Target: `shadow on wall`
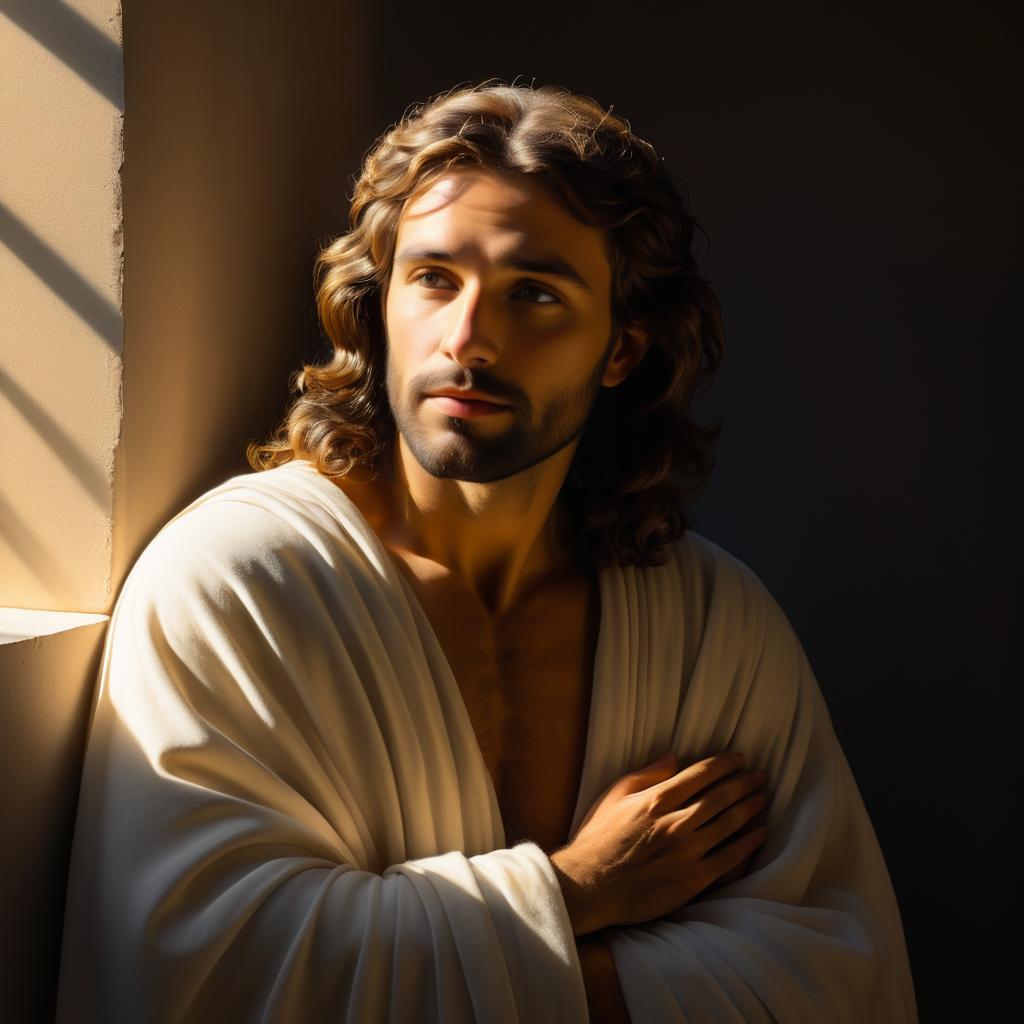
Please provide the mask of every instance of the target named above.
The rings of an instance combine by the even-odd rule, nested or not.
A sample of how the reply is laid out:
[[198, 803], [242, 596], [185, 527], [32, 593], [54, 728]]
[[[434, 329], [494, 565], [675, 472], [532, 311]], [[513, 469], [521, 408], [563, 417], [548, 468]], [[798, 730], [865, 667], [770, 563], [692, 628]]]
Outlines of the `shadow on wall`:
[[31, 231], [4, 203], [0, 200], [0, 241], [51, 290], [54, 296], [73, 310], [113, 351], [120, 351], [122, 340], [122, 321], [120, 311], [70, 264]]
[[321, 347], [313, 293], [313, 263], [320, 239], [346, 228], [348, 177], [370, 140], [361, 5], [305, 2], [286, 8], [264, 4], [248, 8], [243, 18], [233, 5], [126, 5], [124, 15], [127, 96], [124, 169], [125, 249], [124, 311], [126, 330], [123, 440], [115, 483], [114, 578], [122, 579], [154, 532], [194, 497], [228, 476], [249, 470], [244, 451], [249, 440], [264, 438], [286, 409], [289, 375]]
[[0, 854], [0, 989], [4, 995], [4, 1019], [18, 1022], [53, 1021], [65, 906], [66, 882], [86, 733], [107, 625], [107, 617], [51, 612], [52, 617], [77, 621], [52, 627], [57, 631], [38, 638], [0, 637], [0, 665], [3, 741], [0, 745], [0, 799], [9, 837]]
[[117, 109], [123, 111], [123, 94], [121, 86], [122, 49], [63, 0], [5, 0], [2, 13], [35, 39]]

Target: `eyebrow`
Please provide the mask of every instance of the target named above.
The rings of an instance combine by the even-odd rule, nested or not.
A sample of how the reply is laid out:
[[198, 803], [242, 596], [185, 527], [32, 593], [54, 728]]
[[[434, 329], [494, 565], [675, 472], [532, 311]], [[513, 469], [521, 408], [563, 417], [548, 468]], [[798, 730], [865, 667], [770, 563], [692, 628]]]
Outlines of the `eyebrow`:
[[[564, 278], [587, 292], [592, 292], [592, 287], [570, 263], [561, 257], [553, 255], [546, 255], [530, 258], [513, 254], [499, 261], [498, 266], [531, 273]], [[426, 261], [430, 262], [457, 263], [456, 255], [446, 251], [427, 248], [405, 248], [395, 258], [395, 265]]]

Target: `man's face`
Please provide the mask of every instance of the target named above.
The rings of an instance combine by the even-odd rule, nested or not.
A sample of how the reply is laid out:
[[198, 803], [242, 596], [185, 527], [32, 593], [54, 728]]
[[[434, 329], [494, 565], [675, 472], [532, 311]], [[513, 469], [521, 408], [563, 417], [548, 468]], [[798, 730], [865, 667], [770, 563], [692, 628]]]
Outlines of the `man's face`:
[[[540, 463], [579, 437], [601, 386], [612, 349], [610, 302], [611, 272], [602, 231], [577, 221], [538, 179], [481, 169], [454, 170], [407, 204], [400, 220], [391, 277], [383, 302], [387, 337], [387, 391], [397, 428], [420, 465], [433, 476], [482, 483], [504, 479]], [[500, 405], [463, 402], [429, 394], [444, 389], [470, 389], [485, 393]]]

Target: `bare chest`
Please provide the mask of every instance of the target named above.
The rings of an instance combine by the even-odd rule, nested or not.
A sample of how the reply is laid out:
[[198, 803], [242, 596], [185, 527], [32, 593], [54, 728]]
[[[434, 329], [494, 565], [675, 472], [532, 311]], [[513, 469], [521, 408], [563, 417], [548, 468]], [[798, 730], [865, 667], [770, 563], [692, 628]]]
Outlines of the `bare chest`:
[[443, 585], [413, 584], [455, 676], [498, 799], [508, 847], [523, 839], [533, 839], [547, 852], [567, 842], [580, 782], [586, 740], [600, 612], [598, 583], [575, 577], [538, 594], [498, 626], [475, 604]]

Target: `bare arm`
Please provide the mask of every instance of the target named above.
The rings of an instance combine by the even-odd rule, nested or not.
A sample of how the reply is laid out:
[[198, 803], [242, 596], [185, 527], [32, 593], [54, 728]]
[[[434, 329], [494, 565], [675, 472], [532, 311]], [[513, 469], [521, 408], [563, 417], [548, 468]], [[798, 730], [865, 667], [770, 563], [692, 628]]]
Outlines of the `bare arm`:
[[610, 947], [599, 933], [592, 932], [577, 939], [577, 948], [586, 992], [589, 1015], [592, 1024], [632, 1024], [623, 993], [619, 981]]

